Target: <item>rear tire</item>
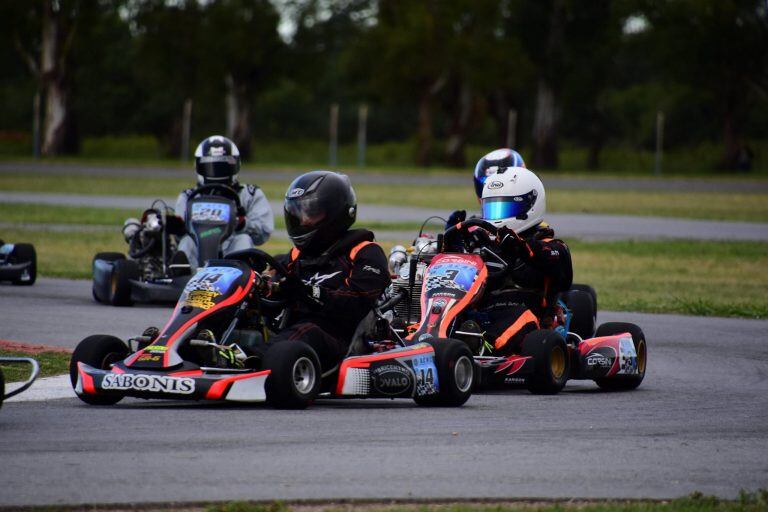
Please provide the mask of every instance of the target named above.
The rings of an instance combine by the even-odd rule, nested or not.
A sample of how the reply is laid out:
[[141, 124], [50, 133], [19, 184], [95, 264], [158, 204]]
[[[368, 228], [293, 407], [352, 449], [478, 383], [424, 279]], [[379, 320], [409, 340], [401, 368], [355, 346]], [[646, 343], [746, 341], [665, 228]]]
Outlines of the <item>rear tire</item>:
[[[112, 364], [126, 358], [130, 352], [125, 343], [118, 338], [108, 335], [93, 335], [82, 340], [73, 352], [70, 362], [70, 378], [73, 389], [77, 387], [78, 373], [78, 363], [82, 362], [92, 367], [103, 370], [109, 370]], [[84, 402], [91, 405], [112, 405], [120, 401], [124, 397], [120, 395], [77, 395]]]
[[538, 330], [528, 334], [524, 339], [522, 345], [522, 355], [533, 357], [534, 371], [526, 380], [526, 386], [531, 393], [538, 394], [556, 394], [562, 390], [570, 376], [570, 359], [565, 341], [558, 333], [550, 330]]
[[475, 380], [476, 370], [472, 353], [468, 346], [462, 341], [451, 339], [441, 339], [429, 342], [435, 350], [435, 363], [437, 368], [439, 391], [437, 395], [414, 396], [414, 401], [421, 406], [458, 407], [464, 404], [471, 395]]
[[282, 341], [271, 346], [264, 355], [263, 368], [272, 370], [265, 383], [267, 402], [274, 407], [282, 409], [304, 409], [314, 400], [320, 390], [322, 372], [317, 354], [309, 345], [300, 341]]
[[619, 375], [607, 378], [595, 379], [595, 381], [600, 388], [611, 391], [620, 390], [631, 390], [637, 388], [643, 380], [645, 375], [647, 362], [647, 343], [643, 332], [640, 327], [632, 323], [616, 322], [608, 322], [599, 326], [596, 333], [596, 337], [607, 336], [628, 332], [632, 335], [633, 342], [637, 356], [637, 363], [640, 374], [634, 375]]
[[9, 259], [11, 263], [17, 263], [32, 262], [28, 270], [28, 278], [24, 279], [20, 278], [12, 281], [12, 285], [25, 286], [30, 286], [34, 284], [36, 280], [36, 265], [37, 261], [36, 256], [36, 252], [32, 244], [24, 243], [15, 244]]
[[596, 311], [594, 308], [593, 298], [587, 292], [579, 290], [571, 290], [563, 294], [563, 301], [572, 314], [569, 330], [584, 339], [590, 338], [594, 335], [596, 326]]
[[140, 276], [138, 265], [134, 260], [121, 259], [115, 261], [112, 272], [109, 293], [109, 303], [115, 306], [133, 306], [133, 301], [131, 297], [132, 287], [130, 280], [138, 280]]

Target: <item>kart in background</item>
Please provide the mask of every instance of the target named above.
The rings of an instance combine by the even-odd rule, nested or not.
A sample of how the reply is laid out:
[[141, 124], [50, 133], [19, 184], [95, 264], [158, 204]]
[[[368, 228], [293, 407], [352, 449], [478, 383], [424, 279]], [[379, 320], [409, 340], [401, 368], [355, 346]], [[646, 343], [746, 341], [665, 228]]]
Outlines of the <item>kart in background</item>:
[[[269, 266], [283, 279], [295, 279], [278, 261], [257, 248], [231, 254], [228, 260], [211, 260], [186, 285], [169, 321], [162, 330], [148, 329], [142, 335], [124, 342], [114, 336], [96, 335], [83, 339], [73, 353], [70, 366], [71, 383], [81, 400], [92, 405], [112, 405], [125, 397], [246, 402], [268, 402], [279, 408], [304, 408], [318, 396], [346, 398], [409, 398], [421, 405], [460, 406], [470, 397], [475, 373], [471, 351], [457, 340], [433, 340], [427, 343], [413, 343], [387, 339], [389, 324], [381, 314], [400, 298], [394, 298], [369, 314], [358, 326], [346, 357], [334, 368], [322, 368], [315, 350], [301, 340], [270, 343], [271, 336], [285, 326], [290, 312], [290, 299], [278, 300], [271, 296], [266, 278], [259, 274]], [[246, 349], [255, 346], [264, 348], [260, 352]]]
[[0, 408], [2, 405], [3, 401], [21, 393], [30, 387], [40, 373], [40, 368], [38, 363], [35, 359], [24, 357], [0, 357], [0, 364], [27, 364], [31, 367], [30, 374], [26, 381], [25, 381], [14, 389], [6, 393], [5, 388], [5, 379], [2, 370], [0, 370]]
[[15, 285], [32, 285], [36, 280], [36, 268], [37, 260], [35, 248], [32, 244], [26, 243], [5, 243], [0, 239], [0, 281], [9, 281]]
[[[508, 264], [487, 245], [480, 246], [473, 253], [443, 252], [443, 235], [436, 239], [418, 240], [409, 260], [398, 260], [401, 264], [399, 278], [394, 281], [388, 295], [404, 294], [408, 300], [396, 308], [392, 321], [394, 329], [410, 340], [418, 342], [439, 338], [454, 338], [464, 341], [471, 350], [480, 371], [481, 386], [524, 385], [532, 392], [549, 394], [559, 392], [570, 378], [594, 380], [602, 389], [633, 389], [640, 385], [645, 375], [647, 356], [647, 344], [642, 330], [634, 324], [617, 322], [606, 323], [593, 330], [592, 298], [587, 292], [575, 290], [568, 293], [578, 298], [577, 306], [582, 308], [584, 336], [573, 329], [574, 314], [566, 301], [559, 300], [559, 310], [550, 329], [540, 329], [528, 334], [516, 352], [510, 355], [494, 355], [494, 340], [486, 337], [482, 316], [473, 306], [481, 299], [489, 280], [501, 278], [505, 273]], [[495, 236], [496, 227], [480, 219], [470, 219], [446, 230], [445, 235], [458, 235], [467, 240], [473, 228], [481, 228]]]
[[229, 187], [218, 184], [209, 184], [196, 188], [188, 201], [184, 224], [164, 202], [156, 199], [151, 208], [143, 213], [141, 220], [130, 219], [124, 224], [123, 233], [128, 244], [128, 259], [123, 253], [105, 252], [96, 254], [93, 260], [93, 297], [98, 302], [119, 306], [129, 306], [136, 302], [174, 303], [179, 297], [185, 285], [191, 276], [189, 262], [177, 256], [177, 248], [180, 237], [188, 232], [197, 245], [200, 263], [221, 257], [221, 242], [232, 234], [237, 224], [237, 213], [240, 206], [238, 194]]

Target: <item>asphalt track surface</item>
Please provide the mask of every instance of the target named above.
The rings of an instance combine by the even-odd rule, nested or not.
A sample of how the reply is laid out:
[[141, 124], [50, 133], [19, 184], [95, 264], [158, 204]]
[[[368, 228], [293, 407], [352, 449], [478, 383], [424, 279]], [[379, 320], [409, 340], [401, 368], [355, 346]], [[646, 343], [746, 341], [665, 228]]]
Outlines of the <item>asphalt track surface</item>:
[[[540, 173], [546, 188], [611, 190], [624, 189], [641, 190], [721, 192], [760, 193], [768, 192], [768, 180], [726, 176], [702, 179], [692, 178], [640, 177], [584, 176], [572, 177]], [[192, 162], [185, 167], [118, 165], [100, 165], [94, 164], [33, 162], [0, 162], [0, 173], [17, 173], [32, 172], [41, 174], [64, 175], [130, 176], [147, 178], [166, 177], [187, 179], [191, 176]], [[395, 184], [415, 186], [444, 185], [470, 186], [471, 172], [440, 173], [422, 172], [365, 172], [349, 172], [353, 183], [386, 184]], [[288, 184], [296, 176], [297, 172], [260, 170], [250, 170], [246, 167], [241, 172], [243, 182], [258, 183], [265, 181], [276, 181]]]
[[[556, 397], [533, 396], [522, 390], [475, 396], [461, 409], [422, 409], [407, 401], [320, 400], [307, 411], [280, 411], [261, 406], [230, 406], [126, 399], [115, 407], [89, 407], [73, 397], [42, 402], [9, 402], [0, 411], [0, 504], [8, 506], [95, 503], [182, 502], [186, 501], [361, 498], [676, 497], [696, 491], [732, 498], [742, 489], [755, 490], [768, 483], [768, 321], [622, 313], [601, 313], [600, 321], [629, 320], [643, 327], [649, 343], [649, 370], [644, 384], [635, 392], [603, 393], [591, 382], [572, 382]], [[98, 332], [132, 334], [163, 320], [171, 310], [157, 307], [113, 308], [92, 303], [88, 282], [42, 279], [32, 288], [0, 286], [0, 338], [73, 347], [82, 336]]]
[[[556, 228], [558, 235], [566, 240], [571, 237], [592, 240], [642, 239], [684, 239], [734, 241], [768, 241], [768, 223], [717, 221], [619, 215], [564, 213], [547, 215], [547, 221]], [[13, 192], [0, 191], [0, 202], [8, 204], [44, 204], [62, 206], [85, 206], [107, 208], [127, 208], [136, 209], [137, 213], [150, 206], [152, 199], [144, 197], [126, 196], [98, 196], [70, 194]], [[358, 221], [401, 222], [422, 222], [430, 216], [445, 216], [450, 212], [441, 209], [401, 206], [361, 204], [358, 213]], [[414, 233], [408, 231], [389, 233], [380, 239], [407, 240], [412, 238]], [[279, 201], [270, 201], [274, 213], [281, 215], [283, 204]], [[166, 203], [173, 206], [174, 199], [164, 198]]]

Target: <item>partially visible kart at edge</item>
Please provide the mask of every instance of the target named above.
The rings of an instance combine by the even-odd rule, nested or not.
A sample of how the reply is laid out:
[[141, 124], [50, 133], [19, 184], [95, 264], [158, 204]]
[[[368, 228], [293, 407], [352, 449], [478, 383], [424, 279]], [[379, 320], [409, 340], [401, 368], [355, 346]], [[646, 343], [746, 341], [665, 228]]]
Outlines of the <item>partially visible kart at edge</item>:
[[184, 224], [163, 201], [157, 200], [143, 214], [141, 220], [128, 218], [122, 230], [128, 246], [128, 259], [124, 254], [115, 252], [103, 252], [95, 255], [93, 261], [93, 297], [98, 302], [119, 306], [131, 306], [135, 302], [174, 303], [179, 297], [185, 285], [191, 276], [189, 263], [184, 257], [180, 260], [176, 257], [179, 238], [188, 232], [197, 245], [200, 262], [221, 257], [221, 242], [231, 235], [236, 226], [238, 209], [240, 205], [238, 194], [228, 187], [217, 184], [210, 184], [196, 188], [189, 200]]
[[[397, 298], [371, 312], [358, 326], [346, 357], [334, 368], [322, 368], [315, 350], [301, 340], [270, 343], [270, 337], [285, 326], [290, 312], [289, 301], [269, 295], [266, 280], [260, 273], [269, 266], [283, 279], [295, 278], [274, 258], [256, 248], [229, 255], [231, 259], [210, 261], [186, 285], [169, 321], [162, 330], [151, 328], [127, 342], [110, 335], [93, 335], [82, 340], [73, 353], [70, 366], [71, 383], [80, 400], [93, 405], [112, 405], [124, 397], [245, 402], [268, 402], [279, 408], [304, 408], [318, 397], [359, 398], [408, 398], [426, 406], [461, 406], [471, 396], [475, 372], [471, 351], [463, 343], [453, 340], [432, 340], [426, 343], [405, 343], [395, 335], [389, 340], [390, 326], [382, 313], [395, 303]], [[242, 348], [264, 346], [263, 358]]]
[[[480, 300], [489, 281], [503, 276], [507, 267], [505, 261], [487, 246], [481, 247], [474, 253], [458, 253], [444, 252], [442, 234], [436, 238], [418, 238], [409, 254], [393, 259], [398, 272], [387, 296], [401, 295], [406, 299], [396, 307], [392, 321], [394, 329], [411, 340], [422, 341], [437, 338], [454, 338], [463, 341], [471, 349], [480, 372], [480, 386], [524, 385], [533, 393], [551, 394], [559, 392], [569, 379], [594, 380], [600, 388], [611, 390], [629, 390], [639, 386], [645, 376], [647, 357], [647, 343], [640, 327], [631, 323], [613, 322], [603, 324], [595, 329], [596, 295], [589, 285], [578, 285], [560, 296], [559, 311], [552, 329], [540, 329], [527, 334], [516, 353], [509, 355], [494, 355], [494, 340], [488, 338], [473, 306]], [[497, 228], [481, 219], [470, 219], [445, 231], [466, 238], [472, 228], [479, 227], [494, 235]]]
[[35, 283], [37, 274], [37, 258], [35, 249], [33, 245], [28, 243], [5, 243], [0, 239], [0, 281], [9, 281], [15, 285], [31, 285]]
[[30, 376], [13, 390], [6, 393], [5, 388], [5, 378], [1, 369], [0, 371], [0, 408], [4, 401], [23, 392], [29, 388], [39, 375], [40, 369], [38, 362], [34, 359], [25, 357], [0, 357], [0, 364], [27, 364], [31, 367], [30, 372]]

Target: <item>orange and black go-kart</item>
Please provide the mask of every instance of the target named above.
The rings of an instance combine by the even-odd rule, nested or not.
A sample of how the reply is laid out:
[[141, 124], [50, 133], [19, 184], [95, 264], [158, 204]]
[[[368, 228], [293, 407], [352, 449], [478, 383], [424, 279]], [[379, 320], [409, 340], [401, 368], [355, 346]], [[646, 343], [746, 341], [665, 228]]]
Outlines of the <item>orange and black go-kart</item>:
[[23, 382], [11, 390], [6, 392], [6, 387], [5, 378], [1, 368], [0, 370], [0, 406], [2, 406], [3, 401], [21, 393], [29, 388], [39, 375], [40, 369], [38, 362], [34, 359], [26, 357], [0, 357], [0, 365], [10, 365], [25, 364], [30, 366], [30, 373], [28, 378]]
[[32, 244], [26, 243], [6, 243], [0, 240], [0, 281], [9, 281], [15, 285], [33, 285], [36, 280], [36, 267], [37, 261], [35, 248]]
[[642, 330], [634, 324], [619, 322], [604, 323], [595, 330], [589, 323], [593, 314], [591, 298], [584, 292], [576, 306], [583, 309], [585, 336], [572, 328], [574, 312], [562, 298], [558, 301], [558, 312], [550, 322], [552, 328], [536, 330], [528, 334], [513, 355], [494, 355], [494, 340], [487, 338], [482, 313], [475, 308], [482, 297], [489, 281], [504, 278], [508, 265], [494, 250], [494, 245], [478, 243], [483, 238], [471, 236], [478, 227], [493, 236], [497, 233], [496, 227], [481, 219], [473, 218], [447, 229], [444, 236], [459, 236], [473, 251], [459, 252], [445, 252], [443, 235], [416, 243], [408, 259], [400, 259], [399, 276], [394, 280], [388, 295], [404, 294], [408, 300], [394, 309], [393, 329], [414, 343], [447, 338], [461, 340], [471, 349], [479, 372], [478, 382], [483, 386], [524, 385], [533, 393], [552, 394], [559, 392], [569, 379], [594, 380], [601, 388], [610, 390], [633, 389], [640, 385], [645, 375], [647, 355], [647, 344]]
[[[471, 352], [465, 344], [454, 340], [432, 340], [428, 342], [404, 342], [390, 332], [390, 326], [381, 313], [394, 305], [399, 296], [376, 308], [358, 326], [346, 357], [333, 368], [322, 368], [315, 350], [301, 340], [270, 343], [271, 336], [287, 325], [291, 299], [281, 298], [273, 283], [296, 278], [273, 257], [256, 248], [231, 254], [230, 259], [209, 261], [186, 285], [170, 319], [162, 330], [151, 328], [126, 343], [114, 336], [96, 335], [83, 339], [73, 353], [70, 366], [71, 382], [79, 398], [90, 405], [112, 405], [126, 397], [244, 402], [268, 402], [279, 408], [304, 408], [318, 397], [361, 398], [410, 398], [420, 405], [461, 406], [472, 393], [475, 371]], [[248, 350], [256, 345], [264, 349], [259, 351]]]

